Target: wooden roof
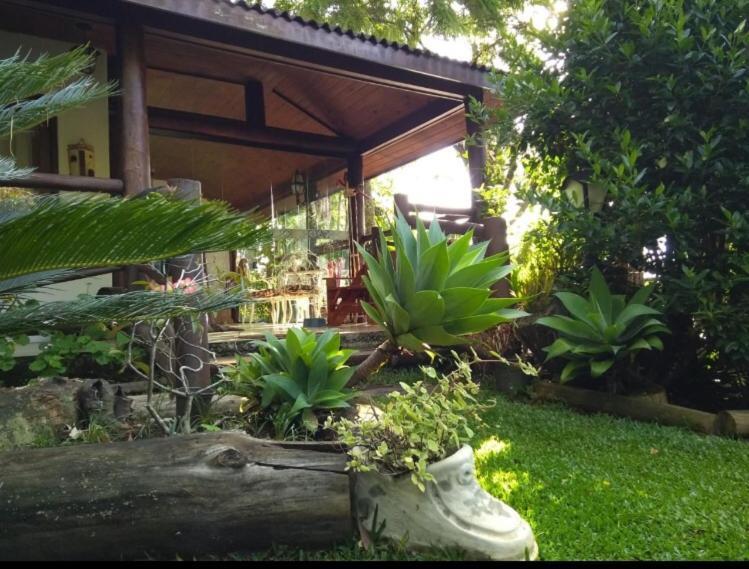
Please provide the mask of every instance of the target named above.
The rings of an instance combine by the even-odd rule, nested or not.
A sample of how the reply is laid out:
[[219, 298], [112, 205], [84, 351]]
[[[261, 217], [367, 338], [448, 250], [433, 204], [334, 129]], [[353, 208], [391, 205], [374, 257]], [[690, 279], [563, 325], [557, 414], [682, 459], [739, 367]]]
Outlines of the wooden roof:
[[[344, 169], [348, 154], [363, 154], [364, 179], [377, 176], [435, 150], [456, 143], [466, 136], [464, 100], [469, 95], [481, 97], [488, 82], [488, 70], [397, 44], [389, 43], [233, 0], [98, 0], [94, 2], [71, 0], [1, 0], [0, 5], [0, 28], [76, 41], [91, 41], [99, 48], [116, 55], [115, 25], [125, 15], [144, 23], [148, 105], [152, 131], [151, 160], [155, 178], [194, 177], [202, 182], [206, 196], [225, 198], [241, 209], [265, 202], [272, 183], [277, 197], [288, 191], [291, 176], [297, 168], [316, 178]], [[248, 93], [264, 101], [264, 123], [247, 132], [248, 110], [254, 112]]]

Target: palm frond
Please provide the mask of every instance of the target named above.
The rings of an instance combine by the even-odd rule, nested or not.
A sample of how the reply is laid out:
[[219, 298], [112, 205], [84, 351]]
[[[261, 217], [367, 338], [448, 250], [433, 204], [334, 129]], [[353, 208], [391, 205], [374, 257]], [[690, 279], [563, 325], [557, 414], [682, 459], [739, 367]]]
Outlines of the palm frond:
[[197, 252], [227, 250], [254, 246], [268, 238], [269, 232], [265, 223], [261, 223], [258, 217], [244, 215], [231, 210], [226, 203], [211, 201], [185, 201], [170, 199], [157, 193], [140, 199], [125, 199], [100, 196], [60, 199], [56, 196], [41, 198], [36, 208], [6, 221], [0, 221], [0, 281], [31, 273], [63, 269], [95, 268], [136, 264]]
[[91, 101], [112, 95], [115, 91], [114, 84], [99, 85], [92, 76], [84, 74], [96, 61], [86, 45], [55, 56], [42, 55], [32, 61], [18, 52], [12, 57], [0, 60], [0, 136], [5, 136], [13, 132], [31, 128], [66, 110], [83, 106]]
[[0, 337], [31, 333], [45, 329], [75, 328], [98, 322], [109, 322], [126, 323], [210, 312], [236, 307], [247, 302], [246, 294], [241, 291], [213, 292], [203, 290], [195, 293], [139, 291], [107, 296], [83, 296], [74, 301], [60, 301], [22, 306], [0, 313]]
[[0, 156], [0, 179], [7, 180], [13, 180], [22, 178], [28, 176], [33, 172], [33, 168], [24, 168], [18, 167], [13, 159], [9, 157]]

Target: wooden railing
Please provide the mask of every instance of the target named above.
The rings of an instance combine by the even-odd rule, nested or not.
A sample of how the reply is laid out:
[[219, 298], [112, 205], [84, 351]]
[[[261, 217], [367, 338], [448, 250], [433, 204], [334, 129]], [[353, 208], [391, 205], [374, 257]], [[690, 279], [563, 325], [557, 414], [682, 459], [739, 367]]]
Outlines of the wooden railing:
[[95, 192], [119, 195], [124, 193], [124, 186], [123, 181], [119, 179], [64, 175], [44, 173], [34, 173], [22, 178], [0, 179], [0, 187], [12, 187], [33, 189], [43, 191], [62, 191]]

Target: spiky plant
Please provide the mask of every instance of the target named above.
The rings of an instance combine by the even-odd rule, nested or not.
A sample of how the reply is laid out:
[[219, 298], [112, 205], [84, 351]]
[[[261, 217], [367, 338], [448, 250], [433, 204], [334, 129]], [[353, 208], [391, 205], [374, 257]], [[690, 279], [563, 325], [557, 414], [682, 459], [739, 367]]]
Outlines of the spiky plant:
[[510, 308], [519, 299], [491, 297], [491, 290], [494, 284], [509, 274], [511, 270], [506, 252], [486, 257], [487, 242], [473, 244], [473, 230], [450, 243], [437, 221], [433, 221], [428, 230], [418, 218], [415, 233], [399, 211], [397, 217], [391, 228], [395, 256], [390, 254], [385, 238], [381, 234], [379, 258], [374, 257], [359, 246], [369, 271], [363, 280], [373, 303], [362, 302], [362, 306], [369, 317], [384, 330], [388, 338], [356, 371], [356, 380], [360, 380], [372, 373], [386, 361], [392, 351], [403, 348], [415, 352], [422, 352], [437, 347], [468, 343], [467, 335], [478, 333], [503, 322], [527, 315], [527, 313]]

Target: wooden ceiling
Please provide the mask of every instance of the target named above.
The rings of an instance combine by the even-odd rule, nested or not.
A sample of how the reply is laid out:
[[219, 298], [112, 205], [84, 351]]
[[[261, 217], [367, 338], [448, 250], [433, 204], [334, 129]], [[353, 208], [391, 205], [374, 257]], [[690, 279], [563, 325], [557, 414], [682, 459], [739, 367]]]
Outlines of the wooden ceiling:
[[[430, 92], [422, 87], [370, 78], [335, 69], [333, 65], [321, 66], [289, 57], [281, 58], [258, 49], [250, 50], [237, 44], [195, 37], [152, 26], [146, 28], [147, 94], [149, 106], [245, 121], [245, 84], [249, 81], [262, 83], [266, 125], [274, 128], [339, 138], [353, 142], [364, 157], [364, 179], [371, 178], [464, 138], [466, 133], [462, 95]], [[226, 199], [238, 207], [244, 208], [267, 201], [270, 185], [282, 192], [296, 169], [320, 176], [331, 173], [332, 168], [345, 168], [345, 160], [214, 142], [166, 136], [161, 131], [151, 136], [151, 161], [156, 178], [193, 177], [201, 181], [206, 195]], [[92, 41], [95, 46], [111, 55], [115, 52], [114, 28], [105, 14], [88, 19], [62, 11], [53, 17], [33, 7], [29, 0], [0, 1], [0, 28], [79, 42]], [[56, 10], [52, 3], [46, 2], [48, 10]]]

